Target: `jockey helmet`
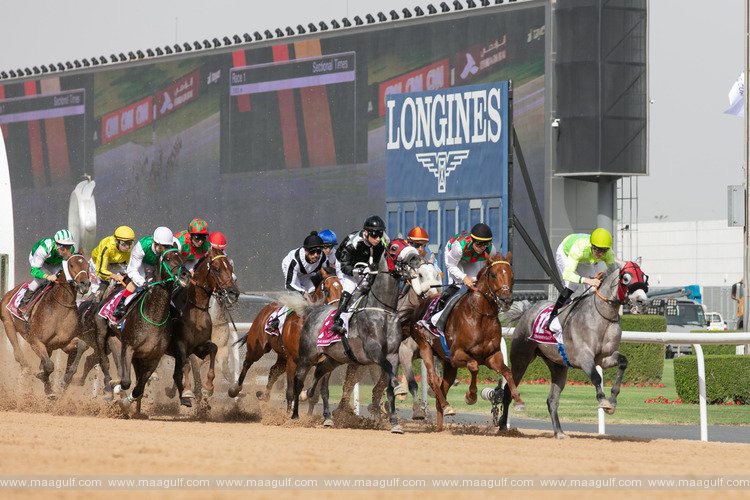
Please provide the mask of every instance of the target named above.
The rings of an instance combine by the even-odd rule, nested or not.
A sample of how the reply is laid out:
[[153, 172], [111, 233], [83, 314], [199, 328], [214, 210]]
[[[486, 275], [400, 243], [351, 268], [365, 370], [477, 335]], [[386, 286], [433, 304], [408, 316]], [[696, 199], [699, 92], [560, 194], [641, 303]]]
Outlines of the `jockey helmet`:
[[225, 235], [223, 233], [216, 231], [218, 232], [213, 232], [209, 235], [208, 240], [212, 247], [219, 250], [224, 250], [226, 246], [227, 242]]
[[316, 231], [312, 231], [304, 240], [303, 244], [303, 248], [307, 250], [316, 249], [322, 248], [324, 246], [324, 242], [322, 238], [318, 234]]
[[325, 245], [333, 245], [337, 244], [337, 238], [336, 233], [329, 229], [324, 229], [317, 234], [323, 241]]
[[420, 226], [416, 226], [408, 232], [408, 240], [418, 241], [422, 241], [426, 242], [429, 241], [429, 237], [427, 231]]
[[174, 241], [173, 233], [168, 227], [157, 227], [153, 234], [153, 242], [156, 244], [160, 244], [166, 246], [172, 246]]
[[603, 228], [596, 228], [592, 233], [590, 237], [590, 242], [593, 246], [604, 249], [609, 249], [612, 245], [612, 236], [610, 232]]
[[135, 240], [135, 234], [133, 229], [128, 226], [120, 226], [115, 229], [114, 234], [115, 238], [119, 240]]
[[376, 215], [374, 215], [367, 218], [363, 225], [363, 229], [370, 230], [385, 232], [385, 224], [382, 218]]
[[472, 227], [470, 235], [473, 241], [482, 242], [487, 242], [491, 241], [493, 237], [492, 232], [489, 226], [483, 223], [477, 223]]
[[74, 240], [70, 231], [66, 229], [63, 229], [56, 232], [54, 236], [54, 241], [58, 244], [68, 246], [75, 244]]
[[206, 221], [202, 219], [194, 218], [190, 223], [188, 227], [188, 233], [193, 234], [201, 234], [208, 235], [209, 233], [208, 229], [208, 225]]

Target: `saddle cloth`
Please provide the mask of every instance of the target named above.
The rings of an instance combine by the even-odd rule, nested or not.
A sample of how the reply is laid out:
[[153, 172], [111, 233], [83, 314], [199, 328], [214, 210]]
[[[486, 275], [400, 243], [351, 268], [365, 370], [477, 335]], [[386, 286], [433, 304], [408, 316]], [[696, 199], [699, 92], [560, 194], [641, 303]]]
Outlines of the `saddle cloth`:
[[431, 318], [435, 313], [439, 301], [439, 297], [435, 297], [430, 303], [426, 309], [424, 314], [422, 318], [417, 322], [418, 325], [423, 327], [433, 335], [437, 337], [443, 337], [445, 333], [440, 330], [432, 323]]
[[[532, 334], [530, 339], [538, 343], [547, 344], [555, 344], [562, 343], [561, 328], [559, 332], [559, 341], [557, 340], [558, 336], [557, 333], [548, 328], [549, 317], [554, 305], [550, 304], [549, 306], [541, 310], [533, 322]], [[552, 322], [559, 325], [559, 321], [556, 317]]]
[[[18, 309], [21, 301], [27, 290], [31, 282], [32, 281], [27, 281], [21, 286], [11, 298], [5, 308], [14, 316], [23, 321], [27, 321], [23, 314]], [[27, 312], [31, 310], [34, 304], [38, 302], [45, 292], [51, 288], [52, 284], [53, 283], [49, 282], [45, 286], [37, 290], [36, 294], [28, 304], [25, 309]]]
[[[268, 335], [278, 336], [284, 327], [285, 321], [287, 317], [292, 311], [286, 306], [280, 306], [272, 312], [267, 319], [264, 326], [264, 330]], [[278, 319], [278, 329], [274, 329], [269, 325], [274, 319]]]
[[[336, 311], [334, 308], [328, 315], [323, 323], [317, 339], [317, 347], [325, 347], [337, 342], [341, 341], [341, 337], [335, 332], [331, 331], [331, 327], [333, 324], [333, 318]], [[348, 332], [350, 318], [352, 313], [345, 312], [341, 314], [341, 318], [343, 321], [345, 331]]]

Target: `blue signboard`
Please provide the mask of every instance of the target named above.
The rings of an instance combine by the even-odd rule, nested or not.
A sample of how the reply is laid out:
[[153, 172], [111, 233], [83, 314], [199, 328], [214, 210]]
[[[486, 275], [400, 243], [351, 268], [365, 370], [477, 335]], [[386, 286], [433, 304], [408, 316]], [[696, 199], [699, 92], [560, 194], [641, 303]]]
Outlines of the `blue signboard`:
[[469, 230], [474, 223], [483, 222], [490, 226], [495, 236], [495, 247], [504, 252], [508, 250], [509, 170], [509, 136], [510, 132], [509, 81], [488, 84], [456, 87], [434, 91], [389, 95], [386, 104], [386, 198], [387, 224], [390, 235], [405, 234], [417, 224], [429, 232], [432, 252], [439, 253], [447, 240], [456, 233]]

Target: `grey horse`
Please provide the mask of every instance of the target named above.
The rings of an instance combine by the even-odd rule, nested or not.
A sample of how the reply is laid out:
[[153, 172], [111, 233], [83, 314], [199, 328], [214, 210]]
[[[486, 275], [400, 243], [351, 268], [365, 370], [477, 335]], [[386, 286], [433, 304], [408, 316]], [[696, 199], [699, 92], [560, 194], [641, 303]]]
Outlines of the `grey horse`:
[[[559, 313], [559, 318], [563, 328], [564, 351], [567, 356], [567, 364], [557, 345], [538, 343], [530, 339], [535, 318], [552, 302], [541, 302], [531, 306], [530, 302], [524, 302], [500, 316], [504, 323], [517, 321], [511, 345], [510, 360], [513, 379], [516, 384], [520, 382], [528, 366], [537, 356], [541, 357], [550, 370], [552, 383], [547, 403], [556, 438], [565, 438], [558, 416], [558, 407], [560, 395], [566, 383], [568, 366], [582, 369], [589, 377], [595, 388], [599, 407], [609, 414], [614, 413], [621, 382], [629, 360], [618, 351], [622, 333], [619, 309], [626, 301], [641, 302], [647, 300], [648, 278], [635, 262], [626, 262], [622, 268], [613, 265], [604, 277], [598, 290], [590, 288]], [[511, 394], [507, 385], [503, 391], [497, 388], [489, 394], [489, 399], [496, 405], [502, 393], [502, 413], [499, 423], [500, 430], [506, 430]], [[607, 401], [602, 386], [602, 379], [596, 369], [597, 364], [604, 370], [617, 365], [618, 369], [611, 391], [611, 397]]]
[[[310, 306], [299, 312], [305, 317], [301, 333], [298, 366], [294, 382], [294, 401], [292, 419], [299, 419], [299, 402], [305, 377], [310, 368], [315, 366], [314, 381], [307, 395], [313, 396], [317, 385], [322, 378], [338, 366], [344, 364], [377, 364], [385, 373], [388, 383], [386, 389], [390, 414], [391, 432], [404, 433], [396, 418], [394, 389], [398, 384], [395, 374], [398, 366], [398, 348], [402, 339], [401, 330], [398, 319], [397, 305], [399, 294], [399, 284], [402, 279], [413, 279], [418, 276], [409, 266], [397, 262], [392, 272], [389, 268], [385, 251], [375, 270], [370, 271], [374, 278], [369, 292], [349, 322], [348, 339], [354, 359], [349, 358], [341, 341], [322, 348], [317, 346], [317, 338], [323, 324], [334, 308], [330, 306]], [[328, 402], [328, 384], [322, 383], [321, 394], [323, 400], [325, 424], [332, 425], [331, 414]]]

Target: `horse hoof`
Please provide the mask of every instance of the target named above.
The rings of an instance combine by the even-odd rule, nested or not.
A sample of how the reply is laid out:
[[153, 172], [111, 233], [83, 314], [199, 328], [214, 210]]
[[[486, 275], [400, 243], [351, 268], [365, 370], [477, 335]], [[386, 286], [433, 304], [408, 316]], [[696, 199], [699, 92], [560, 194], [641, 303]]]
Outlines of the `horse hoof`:
[[114, 398], [112, 394], [110, 393], [106, 393], [102, 396], [104, 401], [110, 402], [114, 400]]
[[196, 397], [192, 390], [188, 389], [187, 389], [182, 392], [181, 399], [188, 398], [193, 399], [197, 398]]
[[184, 396], [180, 398], [180, 404], [183, 406], [188, 407], [192, 407], [192, 402], [190, 398]]
[[465, 401], [467, 405], [472, 405], [476, 404], [477, 400], [477, 398], [476, 394], [473, 395], [469, 393], [468, 392], [465, 396]]
[[513, 407], [515, 411], [521, 412], [525, 411], [525, 403], [522, 403], [518, 404], [514, 404], [514, 407]]
[[118, 401], [118, 403], [121, 409], [124, 413], [128, 412], [131, 406], [132, 401], [128, 398], [123, 398]]
[[447, 405], [443, 410], [443, 415], [446, 416], [454, 416], [456, 413], [454, 409], [453, 409], [451, 405]]
[[118, 384], [114, 386], [112, 390], [113, 391], [113, 395], [119, 396], [122, 391], [122, 386], [119, 384]]
[[404, 429], [399, 424], [395, 424], [397, 425], [392, 426], [390, 432], [394, 434], [404, 434]]
[[560, 432], [555, 434], [555, 438], [562, 440], [568, 439], [568, 436], [562, 432]]
[[404, 396], [404, 397], [408, 395], [408, 393], [407, 389], [402, 386], [404, 385], [398, 384], [394, 389], [394, 395], [399, 396]]
[[601, 400], [599, 403], [599, 408], [603, 409], [606, 413], [610, 414], [614, 413], [614, 406], [607, 400]]
[[324, 427], [328, 428], [332, 428], [334, 427], [334, 423], [332, 419], [328, 418], [324, 420], [323, 425]]
[[234, 383], [228, 390], [228, 393], [229, 397], [234, 398], [238, 396], [241, 390], [241, 388], [238, 384]]
[[425, 411], [421, 409], [417, 410], [414, 410], [413, 413], [412, 420], [424, 420], [426, 417]]
[[299, 398], [299, 400], [303, 402], [308, 400], [308, 396], [307, 392], [308, 391], [304, 390], [300, 393]]

